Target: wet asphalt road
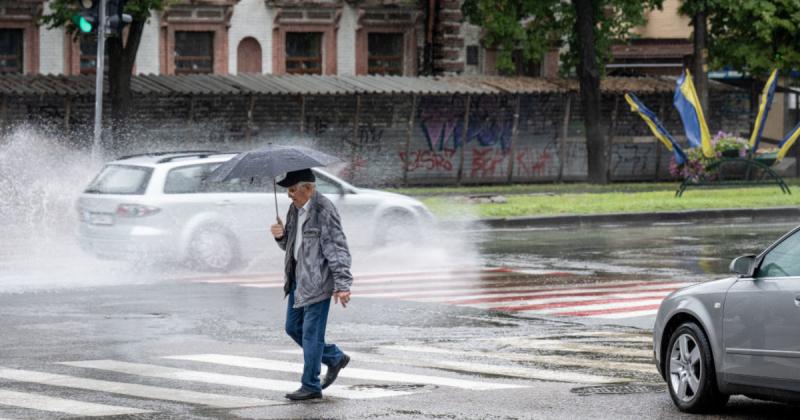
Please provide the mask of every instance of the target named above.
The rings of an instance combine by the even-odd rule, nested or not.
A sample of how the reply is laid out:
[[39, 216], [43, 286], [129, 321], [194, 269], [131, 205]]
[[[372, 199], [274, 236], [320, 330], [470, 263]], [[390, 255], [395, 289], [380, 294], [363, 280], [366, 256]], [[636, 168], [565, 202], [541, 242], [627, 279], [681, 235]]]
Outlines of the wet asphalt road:
[[[0, 418], [70, 418], [78, 415], [20, 407], [44, 397], [148, 411], [122, 418], [645, 418], [679, 418], [654, 370], [648, 370], [649, 333], [620, 321], [607, 322], [566, 317], [528, 317], [477, 308], [386, 298], [356, 299], [348, 309], [336, 308], [331, 313], [327, 336], [355, 357], [337, 384], [345, 388], [315, 403], [285, 403], [281, 387], [296, 384], [298, 373], [279, 369], [281, 362], [301, 362], [283, 331], [284, 303], [279, 288], [249, 288], [237, 283], [199, 283], [187, 280], [196, 274], [181, 267], [141, 266], [87, 259], [67, 239], [20, 237], [4, 242], [0, 252]], [[580, 285], [611, 278], [663, 281], [698, 281], [723, 276], [731, 257], [760, 250], [793, 225], [781, 222], [773, 225], [747, 225], [616, 227], [514, 231], [474, 231], [459, 234], [459, 246], [429, 244], [421, 252], [357, 253], [356, 264], [378, 266], [396, 263], [392, 269], [471, 264], [480, 267], [502, 267], [517, 270], [514, 280], [533, 284]], [[796, 412], [792, 407], [735, 397], [720, 418], [788, 418]], [[173, 401], [181, 395], [177, 390], [264, 400], [267, 405], [245, 408], [215, 408], [209, 399], [193, 402]], [[261, 369], [187, 360], [184, 356], [201, 354], [269, 360]], [[170, 389], [153, 395], [133, 396], [130, 389], [137, 384]], [[98, 389], [87, 389], [88, 378], [122, 384], [116, 393], [107, 382]], [[251, 272], [275, 271], [268, 259], [245, 268]], [[605, 394], [597, 392], [628, 390], [637, 393]], [[544, 274], [553, 271], [570, 273], [555, 277]], [[52, 410], [61, 400], [48, 400]], [[199, 375], [197, 371], [231, 376]], [[359, 399], [373, 392], [381, 397]], [[491, 281], [506, 281], [502, 273]], [[418, 376], [400, 379], [401, 373]]]

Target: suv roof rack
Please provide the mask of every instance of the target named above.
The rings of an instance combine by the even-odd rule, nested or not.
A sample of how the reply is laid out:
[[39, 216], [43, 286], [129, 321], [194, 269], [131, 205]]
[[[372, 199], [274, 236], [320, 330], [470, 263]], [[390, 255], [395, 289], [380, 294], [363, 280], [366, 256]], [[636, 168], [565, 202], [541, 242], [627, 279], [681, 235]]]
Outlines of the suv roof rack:
[[160, 159], [155, 162], [158, 163], [163, 163], [170, 162], [176, 159], [194, 157], [202, 158], [206, 158], [212, 155], [221, 154], [218, 152], [200, 153], [188, 153], [165, 157]]
[[162, 156], [172, 154], [197, 155], [204, 154], [208, 155], [215, 154], [219, 154], [222, 152], [210, 150], [180, 150], [178, 151], [170, 151], [152, 152], [142, 153], [136, 154], [126, 155], [116, 158], [116, 160], [123, 160], [137, 157], [141, 157], [152, 156], [150, 157]]

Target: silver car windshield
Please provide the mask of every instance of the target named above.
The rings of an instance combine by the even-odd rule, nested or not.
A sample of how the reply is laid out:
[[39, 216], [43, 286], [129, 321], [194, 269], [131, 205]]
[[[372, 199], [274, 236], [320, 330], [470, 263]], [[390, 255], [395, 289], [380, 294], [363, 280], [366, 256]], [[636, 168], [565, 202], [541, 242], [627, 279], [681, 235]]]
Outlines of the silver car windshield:
[[122, 165], [106, 165], [91, 183], [84, 192], [98, 194], [120, 194], [139, 195], [144, 194], [150, 179], [152, 172], [152, 168], [138, 166]]

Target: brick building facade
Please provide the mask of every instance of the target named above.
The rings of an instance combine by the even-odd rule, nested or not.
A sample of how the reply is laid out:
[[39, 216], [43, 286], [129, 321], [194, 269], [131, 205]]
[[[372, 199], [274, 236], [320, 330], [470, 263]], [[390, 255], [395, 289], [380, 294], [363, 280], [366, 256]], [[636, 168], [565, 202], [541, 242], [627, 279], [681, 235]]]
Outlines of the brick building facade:
[[[180, 74], [195, 73], [234, 74], [238, 73], [352, 75], [375, 74], [413, 76], [424, 74], [493, 74], [494, 54], [480, 46], [480, 28], [464, 23], [459, 0], [185, 0], [171, 5], [162, 12], [153, 12], [145, 27], [134, 70], [136, 74]], [[93, 72], [96, 55], [95, 37], [90, 36], [73, 37], [63, 28], [50, 29], [38, 23], [37, 18], [50, 10], [50, 0], [0, 1], [0, 47], [1, 73], [74, 75]], [[546, 67], [552, 76], [557, 73], [557, 53], [555, 62]], [[537, 71], [534, 76], [549, 74]]]

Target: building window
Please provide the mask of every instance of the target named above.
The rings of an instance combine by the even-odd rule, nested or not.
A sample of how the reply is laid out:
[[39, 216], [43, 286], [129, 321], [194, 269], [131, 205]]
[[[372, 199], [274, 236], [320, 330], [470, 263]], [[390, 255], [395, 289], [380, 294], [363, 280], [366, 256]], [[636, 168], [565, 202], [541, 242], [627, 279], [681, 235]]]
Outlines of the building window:
[[175, 31], [175, 48], [174, 52], [175, 60], [175, 74], [209, 73], [213, 73], [214, 65], [214, 32], [191, 32]]
[[288, 32], [285, 37], [286, 65], [286, 73], [293, 74], [322, 74], [322, 40], [323, 34], [320, 32]]
[[261, 46], [255, 38], [248, 37], [241, 40], [237, 49], [237, 74], [262, 74], [262, 51]]
[[23, 73], [23, 29], [0, 29], [0, 73]]
[[[97, 58], [97, 38], [92, 36], [81, 36], [79, 42], [79, 47], [80, 55], [79, 59], [80, 63], [80, 74], [96, 74]], [[104, 68], [104, 74], [108, 73], [108, 67], [107, 64]], [[105, 63], [108, 64], [108, 56], [106, 53], [105, 58]]]
[[404, 35], [401, 33], [383, 33], [373, 32], [368, 34], [368, 74], [389, 75], [403, 75], [403, 47]]
[[466, 51], [466, 64], [475, 66], [479, 65], [479, 45], [468, 45]]
[[512, 53], [512, 59], [515, 69], [515, 75], [520, 76], [537, 77], [541, 77], [541, 63], [533, 60], [526, 59], [522, 50], [514, 50]]

